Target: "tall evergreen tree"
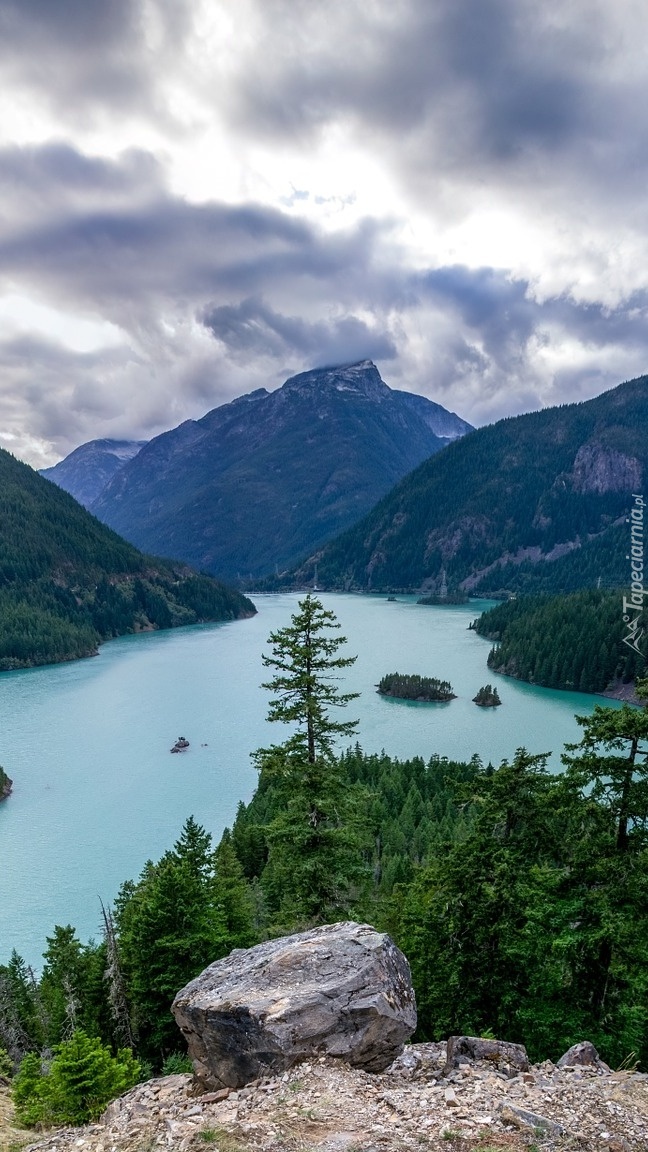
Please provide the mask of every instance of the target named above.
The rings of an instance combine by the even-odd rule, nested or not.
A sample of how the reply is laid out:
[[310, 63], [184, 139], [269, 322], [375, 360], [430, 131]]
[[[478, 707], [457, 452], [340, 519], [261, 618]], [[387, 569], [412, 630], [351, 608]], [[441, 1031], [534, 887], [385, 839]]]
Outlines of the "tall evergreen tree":
[[255, 753], [264, 786], [269, 783], [274, 792], [277, 813], [265, 831], [270, 853], [263, 879], [272, 907], [282, 909], [284, 919], [310, 922], [333, 919], [348, 911], [369, 872], [363, 857], [367, 824], [366, 804], [359, 789], [350, 783], [343, 761], [335, 756], [335, 741], [354, 732], [358, 722], [332, 719], [331, 709], [345, 706], [359, 694], [340, 692], [334, 673], [352, 665], [356, 658], [337, 654], [347, 638], [333, 634], [340, 626], [334, 615], [310, 594], [301, 600], [289, 626], [271, 634], [272, 655], [263, 657], [264, 666], [277, 670], [272, 680], [262, 685], [274, 693], [267, 718], [271, 721], [294, 725], [295, 730], [285, 743]]
[[118, 933], [119, 953], [133, 1014], [132, 1027], [138, 1038], [138, 1052], [159, 1067], [164, 1057], [178, 1048], [181, 1039], [170, 1013], [172, 1000], [180, 988], [210, 963], [224, 956], [234, 947], [254, 943], [252, 925], [253, 911], [239, 865], [226, 846], [214, 856], [210, 835], [190, 816], [175, 846], [156, 863], [148, 862], [138, 882], [124, 885], [118, 898], [115, 917]]
[[269, 641], [273, 646], [273, 655], [262, 657], [263, 664], [276, 670], [272, 680], [261, 685], [276, 694], [269, 707], [268, 720], [296, 725], [297, 731], [289, 742], [291, 751], [299, 752], [312, 765], [318, 757], [331, 758], [336, 738], [352, 735], [359, 721], [337, 721], [331, 718], [330, 707], [345, 707], [359, 693], [341, 693], [336, 685], [334, 672], [355, 664], [357, 656], [345, 657], [336, 655], [339, 648], [346, 643], [346, 637], [331, 635], [340, 625], [333, 612], [326, 610], [318, 599], [309, 594], [298, 604], [299, 611], [292, 616], [290, 625], [270, 634]]

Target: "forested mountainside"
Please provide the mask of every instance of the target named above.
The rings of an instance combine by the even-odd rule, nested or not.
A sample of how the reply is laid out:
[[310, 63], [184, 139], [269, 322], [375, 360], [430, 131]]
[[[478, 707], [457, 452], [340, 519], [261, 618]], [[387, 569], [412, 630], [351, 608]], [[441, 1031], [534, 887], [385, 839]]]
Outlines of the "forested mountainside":
[[388, 388], [370, 360], [345, 367], [315, 370], [295, 376], [271, 394], [263, 388], [214, 409], [199, 421], [191, 420], [149, 442], [136, 457], [119, 470], [92, 507], [93, 513], [139, 547], [157, 554], [176, 557], [226, 579], [259, 577], [296, 562], [308, 549], [319, 546], [362, 516], [400, 479], [424, 459], [470, 429], [470, 425], [424, 397]]
[[510, 587], [531, 591], [547, 582], [549, 591], [560, 591], [593, 583], [618, 584], [627, 578], [624, 568], [627, 549], [618, 528], [627, 515], [634, 493], [640, 493], [648, 462], [648, 377], [640, 377], [587, 402], [562, 406], [499, 421], [457, 440], [406, 477], [359, 523], [299, 565], [286, 583], [311, 580], [316, 563], [321, 587], [382, 590], [412, 588], [439, 589], [444, 569], [449, 587], [477, 593]]
[[72, 659], [94, 653], [101, 640], [146, 628], [166, 628], [199, 621], [235, 619], [255, 612], [250, 600], [207, 576], [199, 575], [188, 568], [143, 555], [83, 509], [71, 496], [10, 455], [0, 449], [0, 671]]
[[616, 681], [629, 682], [645, 674], [645, 659], [622, 641], [628, 632], [623, 620], [621, 593], [606, 590], [588, 589], [562, 596], [527, 596], [501, 604], [482, 614], [475, 623], [477, 633], [497, 642], [488, 657], [489, 667], [496, 671], [545, 687], [591, 692], [602, 692]]
[[116, 473], [141, 450], [146, 441], [140, 441], [105, 439], [97, 439], [81, 445], [57, 464], [49, 468], [40, 470], [40, 474], [68, 492], [85, 507], [89, 508]]

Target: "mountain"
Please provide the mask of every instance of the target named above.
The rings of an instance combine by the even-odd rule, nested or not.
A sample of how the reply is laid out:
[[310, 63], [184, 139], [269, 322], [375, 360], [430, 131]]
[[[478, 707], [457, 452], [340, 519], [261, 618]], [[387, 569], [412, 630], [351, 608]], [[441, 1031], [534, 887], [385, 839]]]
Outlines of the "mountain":
[[388, 388], [372, 362], [366, 361], [344, 367], [316, 370], [293, 377], [274, 393], [260, 388], [152, 440], [115, 475], [92, 506], [93, 513], [142, 549], [182, 559], [225, 578], [257, 577], [287, 566], [358, 519], [405, 474], [430, 455], [471, 429], [466, 422], [424, 397]]
[[88, 513], [72, 497], [6, 452], [0, 449], [0, 671], [93, 655], [100, 641], [129, 632], [187, 624], [208, 620], [230, 620], [254, 614], [254, 606], [247, 598], [206, 576], [200, 576], [185, 567], [145, 556]]
[[[598, 583], [606, 585], [629, 582], [629, 535], [624, 524], [634, 493], [641, 493], [648, 466], [648, 377], [640, 377], [591, 400], [506, 419], [467, 434], [430, 459], [402, 481], [359, 523], [305, 561], [291, 574], [293, 582], [312, 580], [315, 563], [322, 587], [370, 589], [422, 588], [438, 592], [444, 569], [449, 587], [476, 593], [514, 587], [520, 573], [531, 590], [561, 591]], [[534, 580], [534, 573], [549, 579]]]
[[56, 465], [40, 471], [40, 474], [74, 496], [77, 501], [87, 508], [91, 506], [115, 474], [128, 461], [135, 457], [147, 441], [140, 441], [105, 439], [97, 439], [81, 445]]

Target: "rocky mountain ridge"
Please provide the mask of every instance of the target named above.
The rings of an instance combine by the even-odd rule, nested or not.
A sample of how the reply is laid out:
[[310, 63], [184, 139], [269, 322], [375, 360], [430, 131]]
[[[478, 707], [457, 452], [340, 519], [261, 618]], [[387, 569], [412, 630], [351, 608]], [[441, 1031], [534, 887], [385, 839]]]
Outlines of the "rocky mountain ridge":
[[134, 458], [147, 441], [118, 440], [105, 438], [95, 440], [82, 444], [61, 461], [52, 467], [40, 470], [40, 474], [69, 493], [86, 508], [90, 507], [113, 477], [128, 461]]
[[287, 567], [309, 548], [319, 546], [359, 518], [416, 465], [471, 429], [464, 420], [424, 397], [388, 388], [371, 360], [355, 364], [306, 372], [289, 379], [277, 391], [257, 390], [212, 410], [199, 421], [190, 420], [154, 439], [120, 469], [92, 505], [93, 513], [137, 546], [157, 554], [177, 558], [226, 579], [255, 578]]

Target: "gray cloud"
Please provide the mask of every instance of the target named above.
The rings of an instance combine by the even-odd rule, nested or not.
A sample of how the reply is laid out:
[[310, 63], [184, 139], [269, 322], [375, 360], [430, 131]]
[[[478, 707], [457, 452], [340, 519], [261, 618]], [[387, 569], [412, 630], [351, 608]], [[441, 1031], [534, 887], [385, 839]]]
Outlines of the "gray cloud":
[[[381, 0], [371, 5], [346, 5], [343, 0], [330, 0], [325, 12], [304, 0], [257, 0], [256, 11], [263, 28], [264, 68], [260, 76], [249, 56], [242, 56], [230, 108], [239, 130], [283, 144], [291, 138], [304, 145], [336, 122], [355, 127], [356, 141], [379, 153], [391, 175], [400, 178], [403, 192], [451, 214], [467, 209], [479, 194], [490, 188], [505, 196], [516, 193], [541, 203], [568, 189], [580, 192], [573, 209], [582, 212], [584, 203], [637, 200], [648, 164], [648, 70], [631, 58], [646, 35], [645, 16], [638, 8], [581, 0], [550, 0], [540, 5], [533, 0], [413, 0]], [[458, 194], [460, 189], [470, 194], [466, 205]], [[569, 217], [571, 205], [561, 201], [561, 208]]]
[[18, 90], [34, 92], [44, 105], [63, 114], [66, 123], [87, 124], [108, 113], [168, 114], [164, 102], [158, 93], [161, 81], [166, 77], [165, 64], [178, 56], [190, 24], [190, 8], [180, 0], [155, 0], [150, 4], [136, 0], [0, 0], [0, 76]]
[[[15, 338], [0, 345], [0, 410], [7, 438], [22, 421], [41, 439], [63, 451], [96, 434], [147, 436], [257, 385], [276, 386], [289, 374], [314, 365], [370, 357], [384, 364], [391, 383], [427, 393], [476, 421], [595, 392], [640, 368], [648, 353], [648, 291], [635, 291], [613, 309], [560, 294], [537, 300], [530, 281], [496, 268], [471, 269], [457, 264], [414, 272], [394, 242], [390, 225], [368, 220], [348, 229], [328, 233], [290, 214], [258, 205], [191, 204], [167, 191], [158, 165], [147, 155], [132, 152], [115, 161], [87, 157], [64, 145], [0, 152], [0, 184], [16, 208], [0, 226], [0, 280], [92, 318], [111, 320], [122, 333], [122, 344], [85, 354], [42, 340]], [[543, 349], [559, 350], [566, 341], [580, 348], [578, 366], [559, 365], [548, 375], [541, 365]]]
[[118, 320], [131, 315], [139, 300], [195, 298], [201, 294], [246, 294], [279, 284], [307, 302], [310, 292], [319, 297], [322, 282], [334, 283], [341, 299], [390, 303], [395, 278], [371, 266], [378, 238], [390, 228], [368, 221], [330, 236], [288, 213], [259, 205], [191, 204], [168, 193], [153, 158], [134, 152], [115, 162], [91, 159], [61, 145], [0, 151], [0, 189], [13, 203], [13, 213], [0, 222], [0, 277], [19, 277], [68, 296], [70, 302], [99, 304]]
[[271, 356], [284, 363], [299, 353], [314, 367], [334, 363], [342, 363], [363, 359], [392, 360], [398, 353], [394, 343], [385, 332], [352, 315], [329, 321], [308, 322], [297, 316], [286, 316], [274, 310], [262, 298], [250, 297], [235, 305], [225, 305], [206, 309], [202, 317], [203, 322], [216, 338], [235, 356], [242, 354], [246, 360], [254, 353]]
[[[88, 319], [112, 321], [121, 343], [85, 354], [40, 338], [0, 335], [0, 418], [6, 442], [24, 433], [28, 451], [65, 451], [81, 440], [102, 434], [145, 436], [258, 385], [275, 386], [291, 373], [319, 363], [370, 356], [383, 365], [389, 383], [428, 393], [475, 422], [594, 393], [644, 369], [648, 352], [648, 288], [644, 287], [648, 145], [648, 74], [640, 54], [645, 22], [638, 5], [612, 6], [605, 0], [434, 0], [377, 0], [369, 5], [339, 0], [246, 0], [244, 35], [216, 42], [215, 66], [191, 77], [198, 6], [175, 0], [0, 0], [0, 79], [19, 101], [34, 97], [58, 117], [59, 140], [0, 150], [0, 287]], [[335, 133], [365, 154], [400, 187], [403, 207], [413, 205], [436, 230], [486, 206], [540, 231], [538, 266], [468, 268], [448, 257], [426, 260], [398, 245], [400, 221], [368, 219], [324, 231], [298, 213], [329, 200], [345, 221], [344, 196], [322, 197], [295, 172], [296, 187], [278, 208], [213, 198], [195, 204], [172, 192], [162, 146], [155, 157], [141, 145], [117, 156], [91, 155], [73, 140], [99, 140], [99, 127], [138, 119], [171, 145], [180, 131], [174, 101], [179, 87], [197, 101], [182, 123], [212, 115], [242, 150], [261, 144], [281, 156], [302, 156]], [[544, 280], [544, 252], [554, 246], [561, 252]], [[229, 18], [229, 0], [213, 0], [212, 8]]]

